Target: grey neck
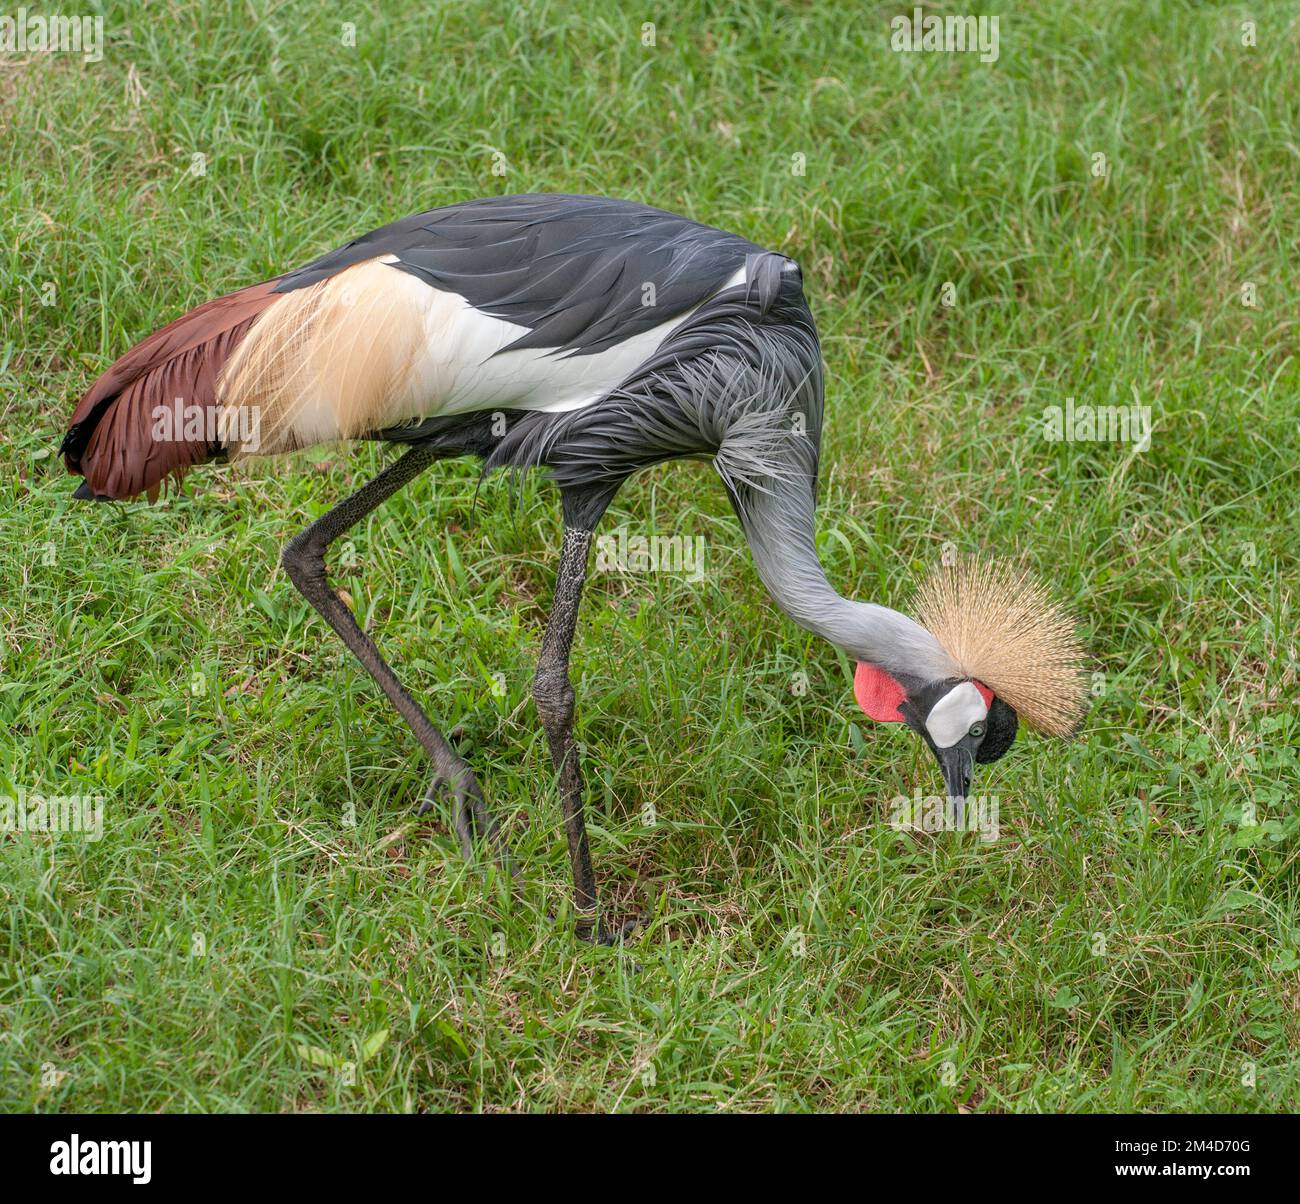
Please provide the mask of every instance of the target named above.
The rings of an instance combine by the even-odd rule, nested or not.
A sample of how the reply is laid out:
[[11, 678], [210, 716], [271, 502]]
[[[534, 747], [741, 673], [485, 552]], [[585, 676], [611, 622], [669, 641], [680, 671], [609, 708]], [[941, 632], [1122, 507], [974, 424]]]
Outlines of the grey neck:
[[902, 613], [881, 605], [849, 601], [830, 586], [816, 553], [813, 530], [814, 505], [811, 487], [801, 482], [776, 483], [770, 492], [748, 491], [736, 504], [760, 578], [778, 605], [796, 624], [825, 638], [858, 661], [870, 662], [895, 674], [906, 674], [928, 682], [961, 676], [958, 665], [929, 632]]

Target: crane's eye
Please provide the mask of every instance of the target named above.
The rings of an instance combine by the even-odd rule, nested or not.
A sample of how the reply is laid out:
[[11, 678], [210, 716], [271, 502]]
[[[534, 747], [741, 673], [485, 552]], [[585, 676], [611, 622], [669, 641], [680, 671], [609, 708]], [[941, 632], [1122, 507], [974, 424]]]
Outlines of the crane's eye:
[[978, 738], [983, 736], [985, 732], [985, 724], [977, 722], [970, 727], [968, 734], [972, 737]]

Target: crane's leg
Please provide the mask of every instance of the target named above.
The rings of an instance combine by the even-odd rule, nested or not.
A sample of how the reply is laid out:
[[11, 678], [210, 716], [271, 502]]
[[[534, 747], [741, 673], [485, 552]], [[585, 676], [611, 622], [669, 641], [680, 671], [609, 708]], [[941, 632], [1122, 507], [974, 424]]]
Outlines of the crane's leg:
[[329, 584], [324, 559], [326, 547], [441, 456], [438, 451], [417, 444], [356, 493], [336, 506], [285, 545], [281, 560], [294, 585], [335, 630], [406, 721], [434, 764], [435, 774], [418, 812], [422, 814], [431, 807], [440, 787], [449, 789], [455, 801], [454, 824], [466, 859], [471, 858], [473, 830], [489, 842], [501, 866], [515, 872], [497, 824], [487, 809], [473, 772], [406, 691], [373, 642], [358, 626], [352, 613]]
[[[565, 495], [566, 520], [561, 557], [553, 601], [534, 680], [534, 697], [538, 715], [548, 740], [559, 787], [574, 884], [578, 937], [604, 944], [612, 943], [636, 926], [634, 921], [615, 932], [608, 931], [598, 917], [595, 882], [584, 819], [584, 792], [580, 762], [573, 731], [575, 692], [567, 672], [595, 522], [613, 494], [609, 491], [592, 516], [592, 505], [580, 506], [570, 494]], [[570, 524], [571, 512], [582, 509], [585, 524], [581, 527]]]

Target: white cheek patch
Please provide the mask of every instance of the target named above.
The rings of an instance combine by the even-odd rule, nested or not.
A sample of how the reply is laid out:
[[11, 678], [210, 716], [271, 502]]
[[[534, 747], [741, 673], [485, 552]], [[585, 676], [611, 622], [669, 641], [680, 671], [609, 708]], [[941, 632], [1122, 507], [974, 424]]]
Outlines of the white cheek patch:
[[958, 685], [936, 703], [926, 719], [926, 727], [937, 748], [947, 748], [956, 744], [968, 731], [971, 726], [986, 719], [988, 708], [976, 687], [969, 681]]

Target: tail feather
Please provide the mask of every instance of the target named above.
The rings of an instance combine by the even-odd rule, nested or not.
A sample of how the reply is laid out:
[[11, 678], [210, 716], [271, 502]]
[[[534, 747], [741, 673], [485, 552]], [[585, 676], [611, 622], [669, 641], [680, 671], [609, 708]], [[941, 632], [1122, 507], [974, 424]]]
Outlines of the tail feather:
[[[412, 277], [398, 273], [381, 260], [368, 260], [303, 288], [285, 290], [280, 279], [253, 286], [200, 306], [137, 344], [103, 374], [79, 403], [60, 450], [70, 471], [84, 475], [90, 495], [118, 499], [156, 491], [160, 484], [223, 450], [233, 459], [250, 453], [273, 454], [339, 438], [351, 438], [394, 424], [402, 407], [425, 399], [423, 381], [411, 371], [426, 338], [425, 319], [431, 290]], [[166, 438], [154, 434], [158, 417], [174, 415], [179, 401], [182, 415], [197, 411], [210, 420], [190, 433], [174, 420], [166, 424]], [[255, 420], [256, 438], [251, 440], [240, 417]]]
[[68, 470], [86, 477], [86, 486], [94, 496], [121, 499], [148, 492], [153, 497], [163, 479], [178, 477], [219, 450], [203, 433], [187, 439], [179, 429], [167, 440], [154, 438], [155, 414], [180, 400], [185, 407], [198, 406], [204, 413], [218, 404], [218, 384], [223, 366], [265, 309], [279, 300], [273, 280], [217, 298], [181, 316], [134, 346], [99, 377], [77, 406], [60, 449]]

